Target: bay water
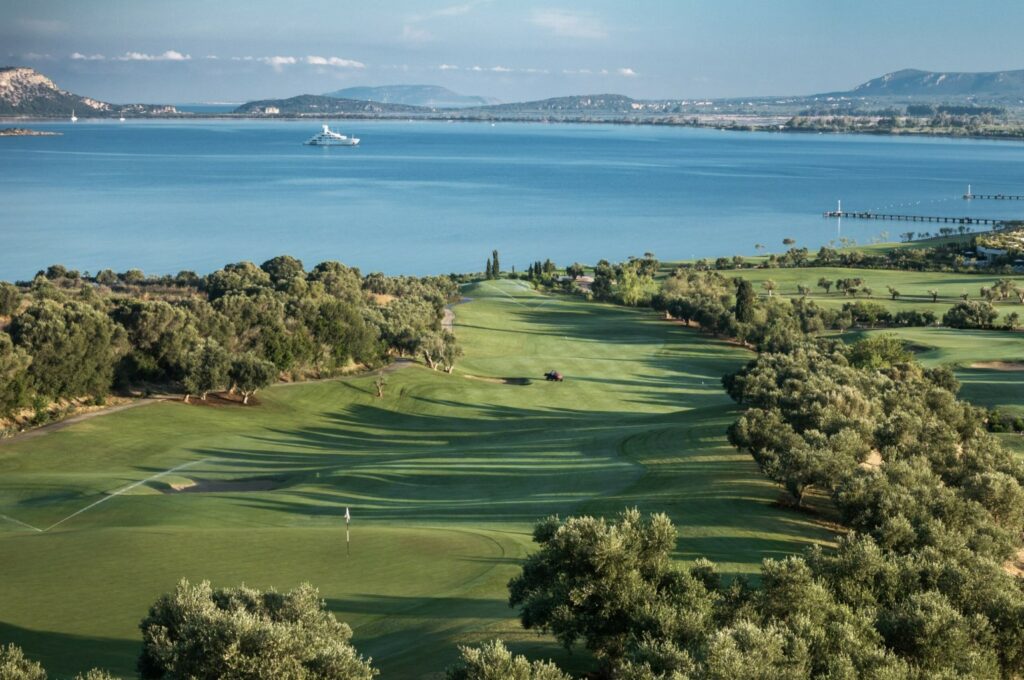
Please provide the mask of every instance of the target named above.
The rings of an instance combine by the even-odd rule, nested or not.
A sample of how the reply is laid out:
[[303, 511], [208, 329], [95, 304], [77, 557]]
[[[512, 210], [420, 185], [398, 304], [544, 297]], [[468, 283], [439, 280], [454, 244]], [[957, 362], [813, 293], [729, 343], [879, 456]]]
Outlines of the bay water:
[[335, 259], [368, 272], [420, 274], [480, 271], [492, 249], [499, 249], [504, 269], [549, 257], [561, 265], [654, 253], [663, 260], [755, 253], [755, 243], [781, 253], [785, 237], [813, 249], [843, 237], [865, 243], [908, 230], [936, 232], [942, 225], [843, 220], [842, 227], [821, 215], [842, 199], [844, 209], [930, 215], [1024, 218], [1024, 202], [962, 200], [969, 182], [976, 193], [1024, 193], [1024, 144], [1018, 142], [742, 132], [645, 126], [367, 121], [332, 122], [332, 128], [363, 139], [356, 148], [314, 148], [301, 143], [319, 130], [319, 121], [89, 121], [29, 124], [33, 128], [64, 133], [58, 137], [0, 137], [0, 279], [23, 281], [54, 262], [85, 271], [138, 267], [148, 273], [209, 272], [229, 262], [292, 254], [309, 265]]

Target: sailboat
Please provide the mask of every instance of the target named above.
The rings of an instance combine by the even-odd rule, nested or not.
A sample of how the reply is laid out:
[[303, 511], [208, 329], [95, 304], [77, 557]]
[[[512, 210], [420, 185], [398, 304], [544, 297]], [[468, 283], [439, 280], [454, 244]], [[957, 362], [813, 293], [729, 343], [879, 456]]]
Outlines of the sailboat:
[[78, 121], [77, 115], [76, 117], [75, 113], [73, 108], [70, 120], [73, 124], [74, 123]]
[[122, 115], [119, 117], [119, 121], [121, 122], [125, 122], [126, 119], [124, 115]]

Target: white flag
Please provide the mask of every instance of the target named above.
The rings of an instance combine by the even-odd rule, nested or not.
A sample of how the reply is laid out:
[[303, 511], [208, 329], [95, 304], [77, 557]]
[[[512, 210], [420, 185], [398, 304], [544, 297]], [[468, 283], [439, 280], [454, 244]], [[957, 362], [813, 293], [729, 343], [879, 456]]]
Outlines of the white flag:
[[347, 525], [349, 524], [351, 517], [348, 506], [346, 509], [344, 517]]

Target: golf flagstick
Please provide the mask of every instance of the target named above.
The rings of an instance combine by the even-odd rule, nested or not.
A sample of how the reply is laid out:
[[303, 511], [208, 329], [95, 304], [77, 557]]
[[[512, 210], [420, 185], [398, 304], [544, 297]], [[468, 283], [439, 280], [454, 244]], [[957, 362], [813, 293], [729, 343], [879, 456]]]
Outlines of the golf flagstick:
[[349, 555], [350, 553], [350, 533], [349, 526], [351, 518], [350, 512], [348, 507], [346, 507], [345, 515], [344, 516], [346, 524], [346, 554]]

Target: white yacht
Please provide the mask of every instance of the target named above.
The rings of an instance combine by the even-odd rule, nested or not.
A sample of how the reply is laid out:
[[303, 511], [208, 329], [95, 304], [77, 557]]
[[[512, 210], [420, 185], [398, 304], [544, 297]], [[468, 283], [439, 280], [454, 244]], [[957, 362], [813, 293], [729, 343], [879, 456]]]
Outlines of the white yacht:
[[328, 124], [323, 124], [321, 132], [308, 139], [305, 143], [307, 145], [333, 146], [357, 146], [360, 140], [354, 137], [350, 137], [330, 130]]
[[75, 114], [74, 110], [73, 108], [72, 113], [70, 119], [71, 122], [74, 123], [78, 121], [78, 117]]

